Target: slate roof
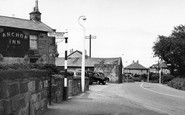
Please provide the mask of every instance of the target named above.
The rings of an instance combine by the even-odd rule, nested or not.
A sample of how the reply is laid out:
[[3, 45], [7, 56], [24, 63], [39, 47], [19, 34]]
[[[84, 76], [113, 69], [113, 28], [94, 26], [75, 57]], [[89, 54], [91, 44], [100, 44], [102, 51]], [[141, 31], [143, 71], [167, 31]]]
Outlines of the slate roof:
[[[73, 52], [66, 57], [71, 58], [72, 57], [73, 59], [73, 55], [76, 53], [80, 53], [78, 54], [82, 55], [82, 52], [78, 50], [77, 50]], [[88, 55], [85, 55], [86, 58], [88, 58]]]
[[[119, 58], [89, 58], [85, 59], [85, 66], [88, 67], [94, 67], [95, 64], [102, 64], [100, 63], [105, 64], [118, 64], [116, 65], [122, 64], [121, 62], [121, 58], [117, 57]], [[81, 58], [69, 58], [67, 61], [68, 66], [73, 67], [81, 67], [81, 60], [82, 62]], [[57, 57], [55, 63], [56, 65], [57, 66], [64, 66], [64, 58], [62, 57], [58, 58]]]
[[42, 22], [34, 21], [26, 19], [22, 19], [13, 17], [1, 16], [0, 17], [0, 26], [6, 27], [10, 27], [22, 29], [26, 29], [30, 30], [41, 31], [49, 32], [53, 31], [53, 29]]
[[133, 62], [133, 63], [125, 67], [124, 69], [129, 69], [142, 70], [147, 70], [147, 68], [146, 68], [137, 62]]
[[162, 62], [158, 64], [154, 64], [149, 68], [160, 68], [158, 67], [163, 68], [167, 68], [167, 64], [164, 62]]

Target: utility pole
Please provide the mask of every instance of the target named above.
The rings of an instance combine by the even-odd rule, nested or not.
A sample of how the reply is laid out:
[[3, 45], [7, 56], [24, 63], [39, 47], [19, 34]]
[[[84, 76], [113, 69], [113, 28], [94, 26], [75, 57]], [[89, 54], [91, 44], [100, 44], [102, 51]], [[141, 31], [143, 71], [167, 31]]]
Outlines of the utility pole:
[[162, 78], [161, 73], [161, 64], [158, 60], [158, 68], [159, 80], [159, 84], [161, 84], [161, 76]]
[[148, 69], [147, 81], [149, 84], [150, 74], [150, 69]]
[[85, 37], [87, 39], [89, 39], [89, 57], [91, 57], [91, 39], [96, 39], [96, 36], [92, 36], [90, 33], [90, 35]]

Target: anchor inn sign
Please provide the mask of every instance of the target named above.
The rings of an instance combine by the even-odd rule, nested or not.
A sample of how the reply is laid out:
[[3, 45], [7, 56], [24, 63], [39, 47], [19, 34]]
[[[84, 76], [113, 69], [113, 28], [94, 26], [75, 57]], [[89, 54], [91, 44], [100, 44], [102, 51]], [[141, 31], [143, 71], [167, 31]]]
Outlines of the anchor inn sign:
[[25, 34], [23, 31], [10, 29], [0, 28], [0, 41], [1, 45], [0, 46], [0, 50], [1, 54], [5, 57], [24, 57], [24, 56], [27, 52], [29, 48], [28, 45], [29, 47], [29, 36], [27, 32], [27, 35], [25, 31]]

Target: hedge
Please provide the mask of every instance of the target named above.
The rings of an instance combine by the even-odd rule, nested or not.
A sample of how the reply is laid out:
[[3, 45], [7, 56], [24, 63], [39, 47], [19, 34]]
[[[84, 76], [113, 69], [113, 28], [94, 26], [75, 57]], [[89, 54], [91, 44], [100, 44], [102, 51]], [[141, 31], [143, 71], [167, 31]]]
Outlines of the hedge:
[[183, 78], [174, 78], [174, 79], [169, 82], [168, 81], [168, 86], [172, 87], [176, 89], [183, 90], [185, 90], [185, 79]]

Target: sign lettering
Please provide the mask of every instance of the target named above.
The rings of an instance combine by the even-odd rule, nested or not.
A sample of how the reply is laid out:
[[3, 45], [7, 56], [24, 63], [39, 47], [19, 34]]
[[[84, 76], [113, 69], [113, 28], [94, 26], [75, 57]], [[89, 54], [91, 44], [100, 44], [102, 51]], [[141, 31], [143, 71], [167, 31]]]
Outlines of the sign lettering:
[[25, 33], [20, 30], [14, 29], [9, 29], [5, 28], [7, 29], [2, 29], [4, 30], [0, 32], [0, 54], [1, 54], [5, 57], [24, 57], [24, 56], [27, 52], [29, 48], [29, 35], [23, 34]]

